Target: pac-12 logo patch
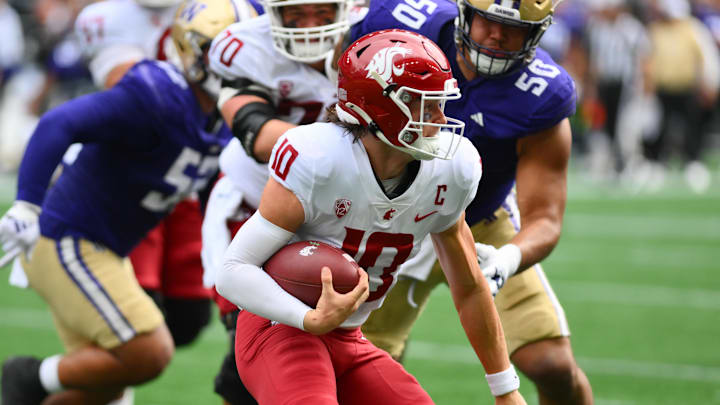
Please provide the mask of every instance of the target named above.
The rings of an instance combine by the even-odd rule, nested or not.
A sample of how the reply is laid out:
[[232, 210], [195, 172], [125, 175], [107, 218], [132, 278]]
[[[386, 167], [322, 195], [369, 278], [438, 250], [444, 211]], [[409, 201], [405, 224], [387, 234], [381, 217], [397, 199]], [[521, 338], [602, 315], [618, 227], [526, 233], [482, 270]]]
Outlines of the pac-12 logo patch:
[[286, 98], [289, 96], [293, 89], [294, 85], [292, 81], [285, 80], [281, 80], [283, 81], [280, 81], [278, 87], [281, 99], [282, 98]]
[[346, 215], [349, 211], [351, 207], [352, 203], [350, 200], [342, 198], [343, 199], [337, 199], [335, 202], [335, 213], [338, 218], [341, 218]]

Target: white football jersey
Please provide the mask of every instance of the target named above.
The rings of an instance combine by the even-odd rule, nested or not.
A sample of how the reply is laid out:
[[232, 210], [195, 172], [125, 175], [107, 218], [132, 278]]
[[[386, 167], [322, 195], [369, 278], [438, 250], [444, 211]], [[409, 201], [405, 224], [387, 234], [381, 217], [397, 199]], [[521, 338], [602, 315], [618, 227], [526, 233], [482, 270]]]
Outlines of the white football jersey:
[[268, 166], [271, 176], [297, 196], [304, 208], [305, 222], [297, 231], [296, 238], [300, 240], [317, 240], [342, 248], [352, 256], [369, 274], [370, 295], [367, 301], [343, 323], [342, 327], [356, 327], [364, 322], [372, 310], [380, 307], [389, 289], [394, 285], [398, 267], [417, 252], [423, 239], [429, 234], [441, 232], [455, 224], [475, 195], [482, 171], [479, 154], [465, 137], [452, 161], [437, 159], [420, 162], [420, 168], [414, 181], [404, 193], [390, 200], [378, 184], [362, 142], [353, 142], [353, 138], [337, 125], [328, 123], [319, 123], [291, 129], [283, 135], [275, 146]]
[[103, 87], [107, 74], [116, 66], [129, 61], [138, 61], [145, 58], [149, 59], [166, 60], [168, 47], [173, 45], [170, 36], [170, 28], [177, 7], [153, 8], [142, 7], [133, 0], [107, 0], [90, 4], [84, 8], [78, 16], [75, 23], [75, 31], [83, 46], [90, 61], [89, 66], [95, 84], [99, 87]]
[[268, 14], [236, 23], [229, 26], [213, 40], [208, 56], [210, 63], [210, 69], [224, 79], [232, 81], [243, 78], [263, 86], [270, 90], [279, 120], [298, 124], [307, 124], [322, 120], [325, 115], [325, 109], [337, 101], [336, 84], [330, 81], [325, 74], [319, 72], [306, 64], [290, 60], [274, 50], [270, 30], [270, 22]]
[[263, 163], [259, 163], [247, 155], [237, 138], [233, 138], [223, 150], [220, 155], [219, 162], [220, 169], [231, 181], [236, 191], [242, 194], [241, 201], [253, 208], [257, 208], [259, 204], [264, 187], [268, 179], [267, 165]]
[[[287, 122], [298, 124], [308, 124], [324, 119], [326, 109], [337, 101], [335, 84], [323, 74], [305, 64], [288, 59], [274, 50], [270, 32], [269, 16], [265, 15], [231, 25], [214, 39], [209, 52], [210, 68], [224, 79], [232, 81], [243, 78], [263, 86], [270, 90], [277, 112], [277, 118]], [[257, 207], [268, 176], [266, 165], [258, 163], [246, 154], [237, 140], [233, 139], [220, 155], [220, 168], [233, 182], [236, 188], [243, 193], [243, 200], [253, 207]]]

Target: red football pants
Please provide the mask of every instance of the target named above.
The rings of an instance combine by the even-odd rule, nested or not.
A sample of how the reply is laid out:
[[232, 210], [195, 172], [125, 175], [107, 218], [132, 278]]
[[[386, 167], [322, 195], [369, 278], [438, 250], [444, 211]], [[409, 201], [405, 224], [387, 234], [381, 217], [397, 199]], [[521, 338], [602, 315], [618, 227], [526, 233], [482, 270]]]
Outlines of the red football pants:
[[190, 199], [186, 199], [178, 203], [171, 213], [157, 226], [151, 230], [141, 242], [131, 252], [129, 256], [134, 268], [139, 284], [146, 289], [159, 291], [165, 296], [173, 298], [188, 299], [210, 298], [213, 290], [204, 288], [202, 281], [203, 272], [200, 253], [202, 244], [201, 235], [202, 216], [199, 201]]
[[418, 405], [433, 404], [432, 400], [413, 376], [406, 372], [403, 367], [385, 352], [376, 347], [362, 336], [360, 329], [337, 329], [325, 335], [316, 336], [293, 327], [280, 324], [272, 325], [268, 320], [246, 311], [241, 311], [238, 317], [235, 343], [236, 365], [242, 381], [260, 405], [312, 404], [317, 405], [331, 404], [354, 405]]

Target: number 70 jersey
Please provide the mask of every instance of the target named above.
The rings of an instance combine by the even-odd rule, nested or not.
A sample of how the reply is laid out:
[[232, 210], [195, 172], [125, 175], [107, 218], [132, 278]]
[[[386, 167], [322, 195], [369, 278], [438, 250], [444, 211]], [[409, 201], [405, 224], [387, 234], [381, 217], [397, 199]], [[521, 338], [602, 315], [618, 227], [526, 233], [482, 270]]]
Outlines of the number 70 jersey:
[[325, 109], [337, 101], [336, 85], [323, 74], [306, 64], [294, 61], [280, 54], [274, 49], [270, 32], [270, 22], [268, 14], [233, 24], [224, 29], [213, 41], [208, 54], [211, 70], [227, 81], [232, 82], [243, 79], [262, 86], [269, 90], [277, 111], [278, 119], [295, 124], [309, 124], [320, 120], [324, 115]]
[[404, 193], [392, 199], [386, 196], [377, 181], [362, 142], [353, 142], [353, 137], [335, 124], [319, 123], [291, 129], [277, 141], [269, 163], [270, 175], [297, 196], [304, 209], [305, 223], [295, 232], [298, 240], [316, 240], [340, 247], [352, 256], [369, 274], [370, 294], [368, 300], [341, 326], [352, 327], [361, 325], [373, 309], [380, 307], [389, 289], [394, 285], [398, 266], [418, 252], [421, 241], [430, 233], [440, 233], [455, 224], [475, 195], [482, 172], [480, 157], [468, 140], [464, 138], [453, 160], [420, 161], [420, 167], [414, 181]]

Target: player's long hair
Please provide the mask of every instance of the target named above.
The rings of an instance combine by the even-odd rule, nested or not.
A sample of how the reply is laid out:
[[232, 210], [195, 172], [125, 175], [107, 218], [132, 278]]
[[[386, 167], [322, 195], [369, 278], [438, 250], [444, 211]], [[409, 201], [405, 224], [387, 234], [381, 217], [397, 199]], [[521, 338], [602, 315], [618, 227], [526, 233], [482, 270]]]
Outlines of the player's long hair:
[[354, 124], [346, 122], [341, 120], [337, 114], [335, 104], [326, 109], [326, 121], [334, 124], [339, 126], [344, 129], [346, 133], [353, 136], [353, 142], [357, 142], [361, 138], [367, 135], [371, 134], [370, 130], [366, 127], [359, 124]]

